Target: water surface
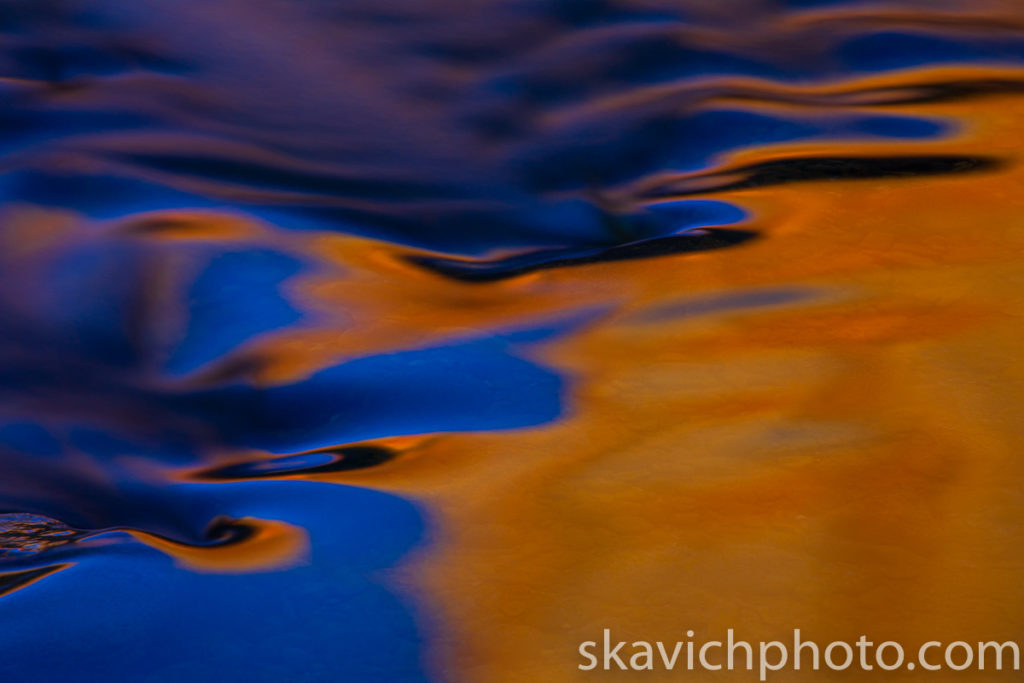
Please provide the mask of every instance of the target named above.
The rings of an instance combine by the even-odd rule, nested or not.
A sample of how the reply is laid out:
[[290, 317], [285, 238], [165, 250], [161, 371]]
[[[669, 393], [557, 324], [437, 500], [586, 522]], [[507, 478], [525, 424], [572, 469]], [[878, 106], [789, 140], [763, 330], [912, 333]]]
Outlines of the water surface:
[[363, 1], [35, 0], [0, 6], [0, 613], [0, 675], [14, 681], [257, 681], [576, 680], [577, 644], [608, 628], [651, 640], [674, 640], [687, 629], [770, 640], [800, 628], [822, 642], [869, 633], [914, 647], [927, 640], [1024, 639], [1021, 436], [1024, 243], [1020, 126], [1024, 116], [1024, 12], [1015, 0], [900, 2], [585, 0], [437, 3]]

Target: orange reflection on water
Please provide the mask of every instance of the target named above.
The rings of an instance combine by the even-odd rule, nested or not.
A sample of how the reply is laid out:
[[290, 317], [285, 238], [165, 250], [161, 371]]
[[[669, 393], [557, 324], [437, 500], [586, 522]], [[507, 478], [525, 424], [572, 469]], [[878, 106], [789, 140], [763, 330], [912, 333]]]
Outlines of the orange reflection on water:
[[197, 571], [216, 573], [240, 573], [284, 569], [306, 560], [309, 553], [308, 533], [300, 527], [277, 520], [262, 520], [248, 517], [233, 521], [246, 531], [245, 538], [221, 545], [193, 545], [179, 542], [140, 530], [131, 529], [126, 531], [137, 540], [170, 555], [179, 565]]
[[[1024, 640], [1024, 552], [1017, 540], [1024, 531], [1021, 444], [1024, 367], [1019, 354], [1024, 328], [1024, 173], [1018, 163], [1024, 100], [1003, 94], [957, 101], [898, 105], [899, 113], [944, 118], [962, 128], [947, 140], [896, 144], [829, 142], [748, 149], [723, 162], [724, 167], [794, 155], [982, 154], [1004, 160], [997, 170], [972, 174], [901, 179], [805, 182], [715, 193], [748, 209], [763, 238], [732, 250], [550, 271], [472, 290], [474, 317], [489, 309], [508, 316], [529, 293], [540, 310], [565, 296], [621, 304], [604, 318], [532, 355], [572, 378], [567, 416], [557, 424], [507, 433], [440, 435], [383, 467], [333, 475], [335, 480], [399, 492], [424, 501], [435, 514], [435, 544], [408, 563], [401, 581], [427, 597], [429, 612], [441, 615], [442, 633], [433, 644], [437, 670], [468, 680], [601, 680], [601, 672], [577, 672], [577, 645], [610, 628], [622, 639], [676, 641], [692, 628], [702, 640], [721, 638], [730, 627], [746, 640], [790, 639], [794, 627], [816, 641], [897, 640], [910, 651], [925, 641]], [[415, 311], [420, 277], [408, 274], [404, 302], [391, 327], [413, 328], [430, 317], [459, 325], [459, 305]], [[698, 306], [719, 296], [796, 291], [769, 305]], [[751, 680], [744, 672], [679, 672], [689, 680]], [[991, 680], [993, 673], [932, 672], [928, 680]], [[780, 680], [821, 680], [822, 674], [787, 671]], [[402, 297], [364, 298], [389, 308]], [[517, 304], [501, 304], [516, 287]]]

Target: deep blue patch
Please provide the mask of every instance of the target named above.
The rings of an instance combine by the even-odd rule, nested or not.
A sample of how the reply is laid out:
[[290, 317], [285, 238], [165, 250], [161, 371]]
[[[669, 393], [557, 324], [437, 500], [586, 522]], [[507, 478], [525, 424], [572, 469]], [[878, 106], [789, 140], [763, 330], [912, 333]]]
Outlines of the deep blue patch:
[[39, 424], [28, 422], [11, 422], [0, 426], [0, 446], [19, 452], [35, 456], [50, 457], [59, 455], [62, 449], [60, 443], [49, 431]]
[[[138, 318], [145, 279], [145, 265], [139, 250], [129, 245], [107, 242], [81, 245], [60, 253], [46, 268], [46, 286], [32, 292], [34, 320], [55, 350], [112, 366], [131, 367], [140, 361], [144, 339], [143, 321]], [[22, 325], [15, 333], [26, 332]]]
[[908, 139], [920, 139], [936, 137], [946, 132], [947, 126], [939, 122], [918, 118], [890, 116], [879, 116], [875, 117], [867, 117], [855, 120], [850, 126], [852, 130], [878, 136]]
[[282, 453], [308, 450], [384, 436], [452, 431], [481, 431], [531, 426], [551, 421], [561, 413], [563, 381], [557, 374], [514, 355], [514, 345], [499, 338], [486, 338], [444, 346], [385, 354], [357, 359], [319, 372], [296, 384], [260, 389], [238, 385], [180, 397], [176, 409], [202, 417], [217, 427], [222, 438], [228, 442]]
[[270, 250], [253, 249], [216, 254], [191, 287], [187, 295], [189, 320], [185, 338], [175, 351], [167, 367], [171, 373], [185, 373], [217, 358], [260, 333], [289, 326], [303, 316], [284, 298], [281, 288], [284, 281], [303, 270], [303, 263], [295, 258]]
[[972, 40], [966, 39], [958, 40], [920, 33], [889, 31], [855, 37], [840, 47], [838, 53], [847, 67], [855, 71], [882, 71], [929, 64], [977, 62], [984, 61], [1017, 63], [1024, 59], [1024, 41], [1001, 39]]
[[[223, 575], [198, 573], [174, 567], [168, 557], [132, 542], [70, 557], [81, 563], [3, 598], [0, 611], [7, 616], [0, 641], [0, 678], [13, 681], [149, 681], [156, 683], [245, 680], [260, 683], [288, 681], [425, 681], [420, 658], [424, 634], [407, 604], [375, 574], [393, 565], [424, 537], [424, 521], [415, 506], [395, 496], [348, 487], [303, 482], [261, 482], [211, 486], [193, 494], [215, 499], [225, 514], [283, 520], [308, 530], [313, 544], [313, 563], [282, 571]], [[224, 487], [231, 496], [217, 494]]]
[[217, 202], [167, 186], [135, 178], [106, 174], [82, 174], [71, 172], [25, 170], [5, 175], [0, 186], [0, 200], [24, 202], [73, 210], [95, 219], [115, 219], [141, 212], [171, 209], [182, 211], [222, 206]]

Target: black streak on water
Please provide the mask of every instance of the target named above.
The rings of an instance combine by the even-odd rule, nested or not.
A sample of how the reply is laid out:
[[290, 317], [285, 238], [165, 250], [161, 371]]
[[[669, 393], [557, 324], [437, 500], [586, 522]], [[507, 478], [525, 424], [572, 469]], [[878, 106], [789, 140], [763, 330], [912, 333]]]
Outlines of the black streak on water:
[[923, 84], [910, 87], [894, 86], [875, 90], [881, 96], [890, 96], [877, 104], [917, 104], [963, 100], [979, 97], [1006, 94], [1019, 94], [1024, 92], [1024, 81], [1009, 79], [972, 79], [930, 84]]
[[540, 270], [671, 255], [675, 254], [713, 250], [740, 245], [758, 236], [755, 231], [718, 228], [703, 228], [681, 234], [618, 245], [580, 255], [577, 250], [550, 250], [527, 255], [530, 260], [524, 263], [523, 255], [488, 261], [474, 261], [436, 257], [408, 256], [410, 262], [449, 278], [468, 283], [486, 283], [510, 278]]
[[364, 445], [357, 445], [317, 452], [332, 457], [327, 463], [311, 465], [296, 465], [294, 457], [290, 456], [265, 461], [238, 463], [226, 466], [205, 470], [196, 475], [197, 479], [212, 481], [271, 478], [283, 476], [327, 473], [348, 471], [373, 467], [392, 460], [397, 455], [395, 451], [378, 446]]
[[223, 515], [212, 520], [206, 529], [206, 537], [210, 541], [210, 545], [219, 546], [236, 544], [251, 538], [256, 530], [250, 525], [242, 521], [233, 519]]
[[[865, 157], [810, 157], [774, 160], [707, 175], [691, 177], [648, 192], [646, 198], [678, 197], [692, 195], [702, 195], [798, 182], [829, 180], [839, 181], [914, 177], [969, 173], [995, 170], [1003, 165], [1003, 161], [991, 157], [960, 155], [930, 155], [926, 156]], [[721, 175], [722, 183], [715, 185], [707, 181]], [[694, 186], [689, 186], [692, 181], [700, 181]]]
[[67, 564], [58, 564], [23, 570], [0, 573], [0, 596], [4, 596], [65, 568], [71, 565]]

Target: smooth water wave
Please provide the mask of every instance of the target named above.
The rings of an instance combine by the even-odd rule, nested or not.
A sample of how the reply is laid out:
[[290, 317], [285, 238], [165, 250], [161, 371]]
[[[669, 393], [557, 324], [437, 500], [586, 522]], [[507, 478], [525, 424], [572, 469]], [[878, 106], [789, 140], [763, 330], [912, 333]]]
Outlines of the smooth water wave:
[[[951, 640], [995, 626], [1019, 627], [1020, 590], [1005, 589], [1006, 610], [969, 585], [1009, 586], [1023, 559], [1008, 544], [1020, 522], [1015, 495], [998, 482], [1015, 474], [1012, 399], [1018, 326], [1020, 126], [1024, 88], [1024, 13], [1015, 1], [923, 2], [573, 0], [493, 2], [53, 0], [0, 7], [0, 603], [6, 615], [0, 671], [9, 680], [111, 681], [482, 680], [572, 679], [574, 645], [605, 625], [661, 638], [685, 626], [739, 626], [749, 605], [767, 634], [782, 623], [840, 633], [844, 621], [861, 626], [878, 605], [900, 605], [892, 627], [909, 642], [961, 620]], [[947, 593], [946, 606], [921, 606], [917, 590]]]

